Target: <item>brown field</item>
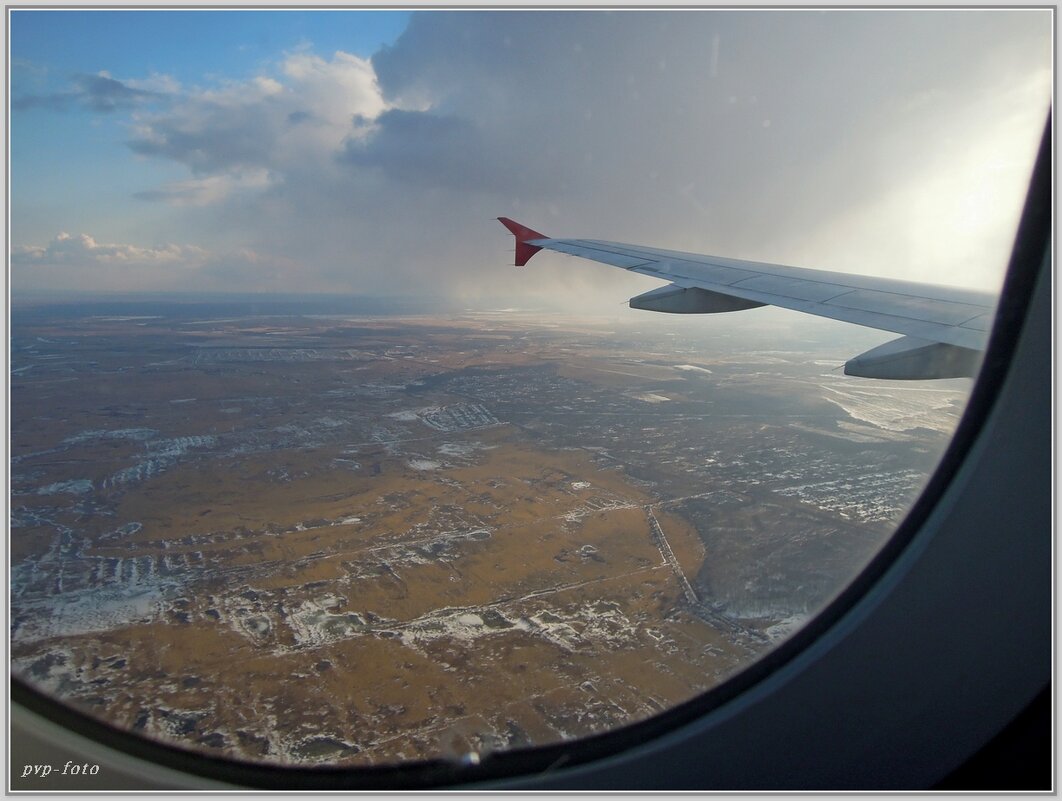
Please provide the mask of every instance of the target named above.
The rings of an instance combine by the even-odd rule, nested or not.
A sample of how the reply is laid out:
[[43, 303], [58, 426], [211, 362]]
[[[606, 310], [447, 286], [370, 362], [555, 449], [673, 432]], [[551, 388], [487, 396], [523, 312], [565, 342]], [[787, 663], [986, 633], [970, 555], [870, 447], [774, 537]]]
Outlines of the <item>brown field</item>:
[[[110, 722], [171, 743], [246, 759], [317, 764], [370, 765], [538, 745], [582, 736], [643, 719], [724, 681], [772, 645], [772, 625], [798, 622], [856, 571], [888, 530], [879, 521], [907, 501], [922, 469], [905, 450], [915, 435], [864, 437], [838, 456], [851, 433], [828, 418], [838, 408], [818, 396], [818, 368], [794, 384], [782, 375], [757, 396], [743, 379], [677, 370], [675, 364], [711, 364], [713, 372], [731, 369], [712, 354], [667, 358], [666, 341], [620, 340], [609, 324], [511, 315], [207, 319], [177, 316], [36, 321], [17, 328], [12, 350], [11, 656], [15, 674]], [[831, 481], [868, 457], [875, 475], [869, 489], [838, 512]]]
[[[295, 351], [253, 351], [277, 326], [242, 322], [186, 325], [180, 336], [195, 348], [160, 354], [150, 332], [107, 319], [83, 323], [78, 342], [93, 349], [93, 370], [75, 374], [78, 392], [56, 392], [46, 375], [17, 386], [15, 447], [38, 482], [90, 482], [91, 492], [20, 495], [19, 512], [44, 517], [16, 528], [12, 560], [36, 571], [19, 586], [13, 656], [20, 673], [109, 721], [166, 740], [250, 759], [369, 764], [559, 741], [635, 721], [685, 699], [732, 673], [758, 646], [713, 627], [690, 611], [683, 587], [701, 569], [705, 549], [690, 523], [659, 506], [653, 493], [586, 449], [545, 447], [505, 420], [438, 431], [415, 416], [419, 407], [477, 411], [465, 396], [432, 389], [411, 401], [375, 389], [469, 368], [496, 371], [557, 363], [550, 342], [517, 342], [520, 325], [432, 319], [355, 323], [362, 335], [339, 351], [318, 351], [325, 336], [342, 340], [345, 328], [334, 321], [267, 341]], [[596, 364], [584, 359], [560, 365], [557, 375], [611, 386], [631, 377], [682, 381], [671, 370], [647, 365]], [[134, 611], [101, 618], [107, 593], [149, 598]], [[303, 442], [227, 449], [223, 443], [303, 431]], [[396, 332], [431, 324], [430, 348], [414, 347]], [[320, 407], [321, 390], [354, 394], [340, 409]], [[94, 515], [56, 506], [56, 501], [93, 503]], [[108, 349], [117, 336], [133, 336], [134, 346]], [[139, 462], [148, 466], [130, 480], [118, 480]], [[58, 526], [72, 544], [56, 546]], [[269, 361], [296, 352], [301, 361]], [[48, 421], [31, 413], [44, 405]]]

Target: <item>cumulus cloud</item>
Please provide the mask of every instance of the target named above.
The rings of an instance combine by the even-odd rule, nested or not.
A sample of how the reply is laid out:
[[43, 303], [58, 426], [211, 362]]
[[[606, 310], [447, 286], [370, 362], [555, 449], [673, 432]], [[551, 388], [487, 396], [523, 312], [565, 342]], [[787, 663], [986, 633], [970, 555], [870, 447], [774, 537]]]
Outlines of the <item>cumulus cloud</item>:
[[260, 75], [248, 81], [229, 83], [214, 89], [190, 90], [163, 112], [137, 115], [129, 147], [140, 155], [165, 158], [186, 165], [197, 177], [259, 169], [278, 173], [312, 163], [327, 162], [353, 132], [353, 118], [372, 119], [386, 108], [369, 61], [338, 51], [329, 60], [305, 51], [286, 56], [275, 75]]

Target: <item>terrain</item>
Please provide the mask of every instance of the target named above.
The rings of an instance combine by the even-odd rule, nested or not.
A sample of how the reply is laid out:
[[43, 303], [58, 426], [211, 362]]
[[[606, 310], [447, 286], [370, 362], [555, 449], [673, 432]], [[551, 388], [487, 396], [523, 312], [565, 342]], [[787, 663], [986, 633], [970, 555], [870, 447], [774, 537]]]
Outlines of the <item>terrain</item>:
[[464, 755], [566, 740], [640, 720], [721, 683], [767, 651], [835, 595], [875, 553], [927, 479], [961, 414], [968, 382], [890, 383], [846, 378], [836, 370], [849, 346], [810, 337], [743, 341], [708, 335], [698, 320], [584, 319], [510, 310], [428, 314], [341, 314], [234, 304], [128, 304], [118, 308], [38, 306], [15, 311], [11, 344], [11, 656], [16, 675], [92, 714], [150, 737], [243, 759], [357, 765]]

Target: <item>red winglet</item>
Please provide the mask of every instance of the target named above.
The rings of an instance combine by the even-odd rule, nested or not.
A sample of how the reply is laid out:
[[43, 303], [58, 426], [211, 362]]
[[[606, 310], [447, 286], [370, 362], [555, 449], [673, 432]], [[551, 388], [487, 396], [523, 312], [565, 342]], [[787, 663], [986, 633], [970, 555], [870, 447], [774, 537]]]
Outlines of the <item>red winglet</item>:
[[498, 219], [516, 238], [515, 257], [515, 266], [524, 266], [527, 262], [541, 247], [528, 244], [526, 240], [543, 239], [549, 238], [506, 217], [499, 217]]

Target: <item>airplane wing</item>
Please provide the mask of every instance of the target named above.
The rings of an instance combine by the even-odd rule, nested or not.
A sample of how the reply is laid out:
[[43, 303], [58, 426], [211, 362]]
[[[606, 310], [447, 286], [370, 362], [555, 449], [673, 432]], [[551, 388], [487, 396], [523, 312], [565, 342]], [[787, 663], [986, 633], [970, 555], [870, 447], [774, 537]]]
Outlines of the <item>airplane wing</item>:
[[516, 237], [516, 266], [523, 266], [537, 251], [545, 249], [593, 260], [670, 282], [669, 284], [630, 299], [630, 307], [672, 313], [719, 313], [771, 305], [901, 334], [901, 338], [875, 348], [846, 362], [845, 374], [864, 377], [898, 379], [946, 378], [976, 375], [995, 313], [997, 297], [979, 291], [687, 253], [598, 240], [549, 238], [506, 217], [497, 218]]

